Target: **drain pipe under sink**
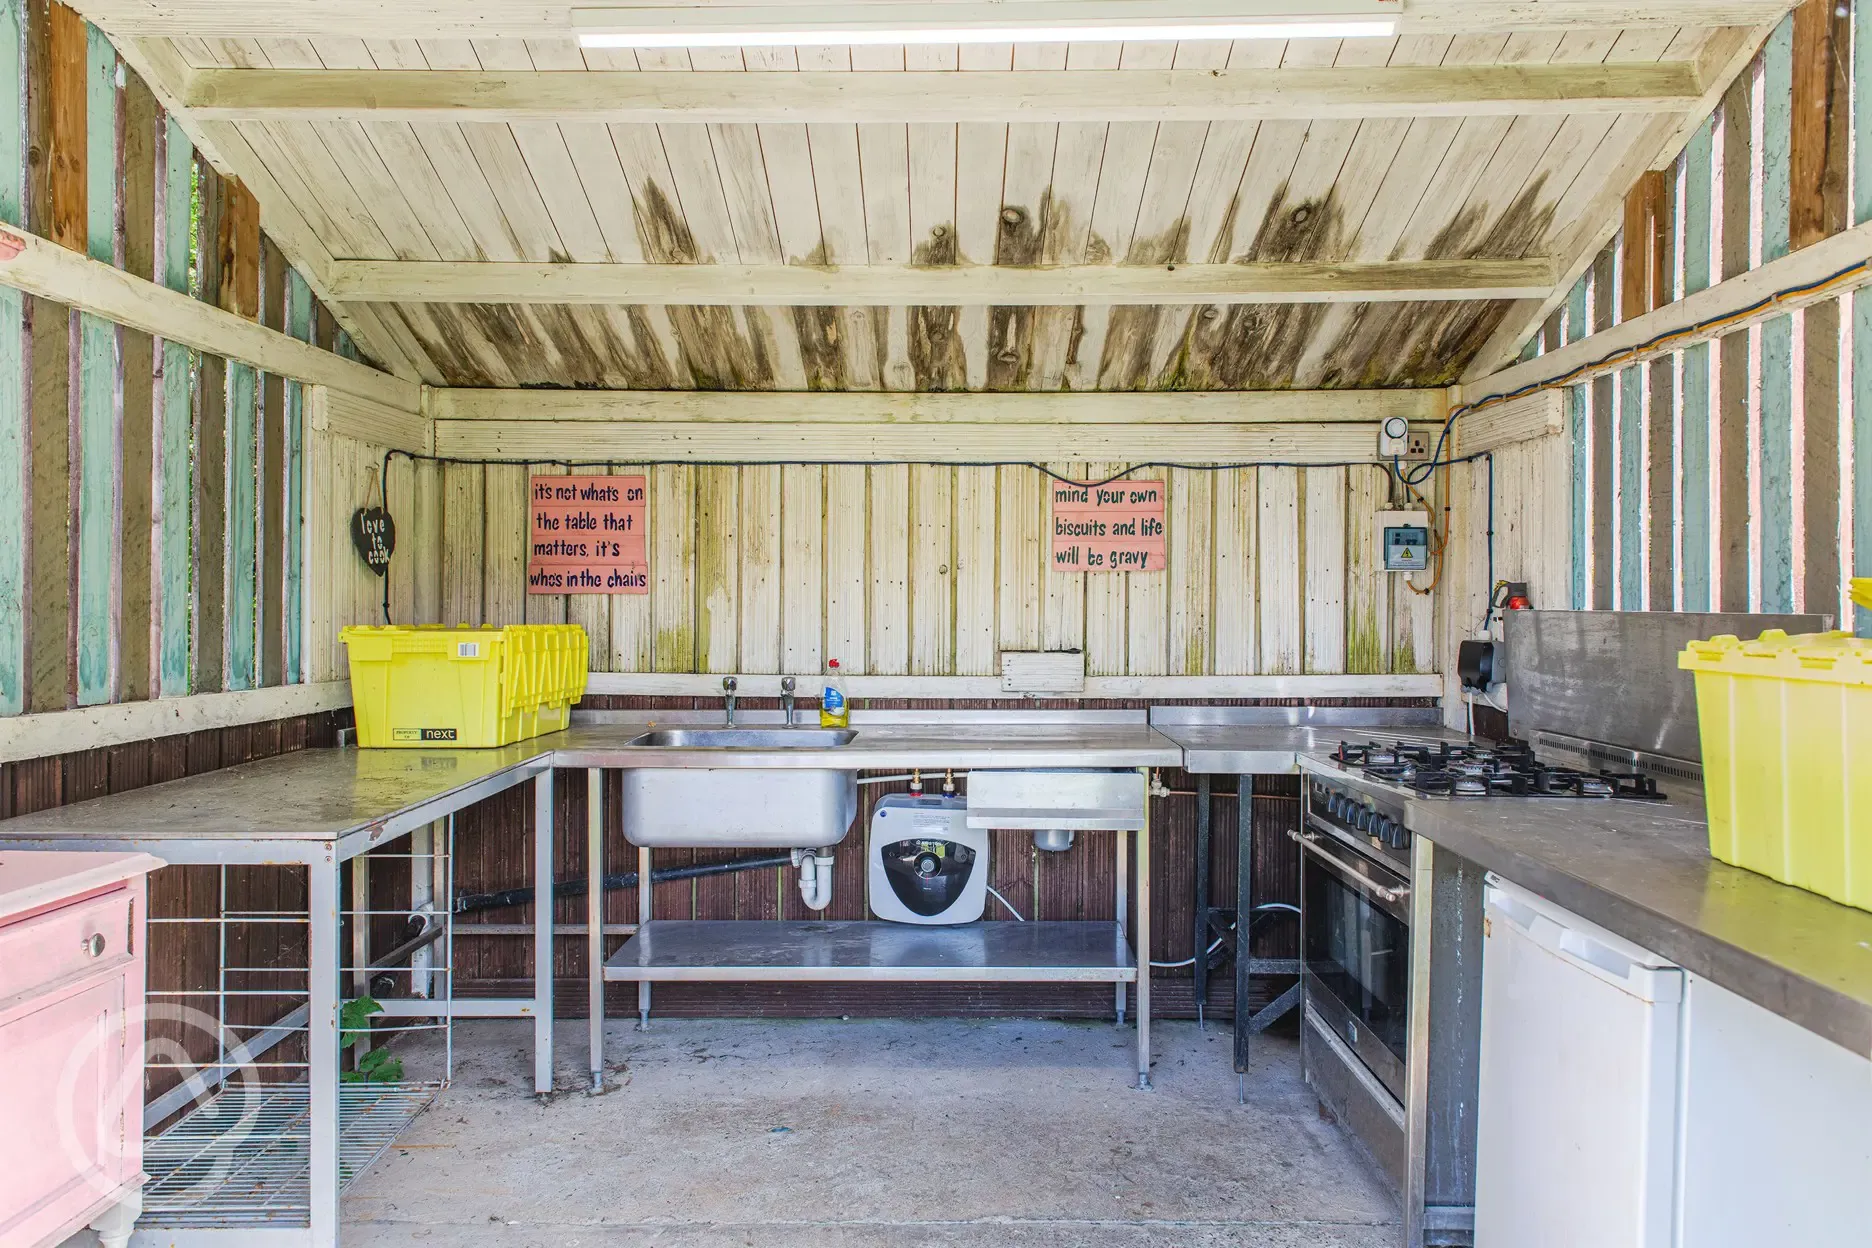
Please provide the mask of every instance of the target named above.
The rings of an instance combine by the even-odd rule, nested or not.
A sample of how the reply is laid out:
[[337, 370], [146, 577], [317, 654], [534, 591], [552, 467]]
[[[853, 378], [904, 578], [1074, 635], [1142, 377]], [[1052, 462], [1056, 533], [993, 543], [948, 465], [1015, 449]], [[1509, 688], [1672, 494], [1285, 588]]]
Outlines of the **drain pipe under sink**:
[[794, 849], [792, 853], [793, 864], [800, 870], [799, 886], [804, 905], [815, 911], [824, 911], [829, 905], [832, 897], [834, 858], [830, 852], [811, 849]]

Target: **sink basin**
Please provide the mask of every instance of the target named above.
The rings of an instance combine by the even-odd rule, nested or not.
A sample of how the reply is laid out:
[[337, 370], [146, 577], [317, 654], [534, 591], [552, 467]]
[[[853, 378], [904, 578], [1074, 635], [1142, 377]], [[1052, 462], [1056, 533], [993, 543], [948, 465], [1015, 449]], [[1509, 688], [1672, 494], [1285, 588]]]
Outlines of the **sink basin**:
[[[635, 845], [656, 848], [824, 848], [843, 841], [857, 814], [856, 770], [809, 767], [771, 767], [699, 766], [626, 768], [622, 772], [622, 814], [625, 838]], [[768, 752], [805, 749], [833, 749], [847, 745], [858, 735], [852, 729], [726, 728], [659, 729], [632, 739], [629, 746], [647, 749]]]
[[658, 729], [634, 738], [628, 743], [631, 747], [709, 749], [746, 749], [753, 750], [837, 748], [849, 744], [857, 734], [849, 729], [765, 728], [724, 728]]

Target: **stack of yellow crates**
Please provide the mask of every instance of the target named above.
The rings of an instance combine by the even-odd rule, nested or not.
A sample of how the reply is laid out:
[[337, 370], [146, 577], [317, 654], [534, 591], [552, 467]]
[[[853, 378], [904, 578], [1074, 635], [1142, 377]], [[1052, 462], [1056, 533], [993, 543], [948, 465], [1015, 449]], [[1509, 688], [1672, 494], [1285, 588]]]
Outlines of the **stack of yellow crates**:
[[[1712, 855], [1721, 860], [1862, 909], [1872, 910], [1872, 642], [1842, 632], [1794, 637], [1777, 630], [1750, 642], [1727, 636], [1692, 643], [1680, 657], [1680, 667], [1695, 674]], [[1872, 581], [1854, 582], [1855, 599], [1872, 607]]]
[[451, 747], [482, 748], [504, 745], [568, 727], [571, 706], [583, 696], [588, 676], [588, 642], [579, 625], [512, 625], [503, 627], [359, 626], [344, 628], [340, 635], [348, 649], [359, 742], [365, 748]]

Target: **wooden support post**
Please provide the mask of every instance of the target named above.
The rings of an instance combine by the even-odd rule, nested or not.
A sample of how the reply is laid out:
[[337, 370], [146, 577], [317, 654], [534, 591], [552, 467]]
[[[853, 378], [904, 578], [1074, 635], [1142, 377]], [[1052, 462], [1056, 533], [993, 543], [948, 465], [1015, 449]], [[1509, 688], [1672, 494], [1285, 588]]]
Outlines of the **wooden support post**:
[[[1831, 0], [1809, 0], [1794, 13], [1792, 66], [1793, 90], [1789, 159], [1789, 213], [1790, 249], [1798, 251], [1844, 230], [1848, 223], [1847, 183], [1850, 163], [1850, 9]], [[1839, 360], [1842, 304], [1829, 301], [1809, 306], [1803, 313], [1802, 389], [1801, 438], [1803, 537], [1799, 571], [1804, 610], [1834, 613], [1843, 605], [1840, 540], [1841, 474]]]
[[[1587, 610], [1591, 603], [1590, 563], [1588, 539], [1592, 521], [1591, 464], [1592, 449], [1591, 408], [1591, 386], [1579, 385], [1567, 390], [1567, 421], [1572, 453], [1572, 482], [1571, 604], [1574, 610]], [[1569, 296], [1565, 309], [1563, 336], [1567, 344], [1579, 341], [1588, 336], [1587, 317], [1592, 274], [1582, 274]]]
[[[227, 365], [223, 358], [206, 353], [201, 356], [195, 398], [195, 469], [193, 479], [195, 510], [193, 652], [193, 687], [198, 693], [225, 690], [226, 594], [226, 470], [227, 456], [226, 411]], [[215, 303], [224, 285], [225, 259], [221, 242], [226, 204], [225, 181], [199, 157], [196, 168], [199, 210], [195, 243], [199, 290], [204, 301]]]
[[[1594, 610], [1614, 610], [1616, 576], [1618, 561], [1614, 543], [1614, 518], [1617, 495], [1614, 476], [1616, 464], [1615, 419], [1618, 379], [1610, 373], [1593, 378], [1591, 400], [1593, 476], [1592, 522], [1593, 580], [1591, 605]], [[1599, 333], [1615, 324], [1618, 293], [1615, 288], [1616, 252], [1609, 246], [1592, 266], [1592, 332]]]
[[[154, 503], [157, 429], [155, 424], [157, 372], [153, 338], [145, 331], [121, 329], [123, 462], [120, 648], [120, 691], [126, 701], [151, 697], [159, 679], [153, 649], [156, 563], [154, 533], [161, 520]], [[156, 281], [157, 133], [163, 122], [153, 95], [139, 79], [127, 75], [121, 100], [123, 268], [141, 278]]]
[[[117, 631], [121, 578], [117, 561], [121, 554], [122, 455], [119, 398], [119, 327], [88, 312], [77, 317], [77, 389], [72, 417], [72, 519], [76, 556], [71, 570], [76, 699], [79, 706], [114, 702], [117, 694]], [[111, 265], [117, 260], [118, 112], [115, 51], [101, 32], [85, 24], [84, 91], [85, 250], [92, 260]]]
[[[1648, 576], [1644, 604], [1650, 610], [1672, 610], [1675, 604], [1675, 498], [1681, 473], [1676, 454], [1676, 361], [1665, 355], [1647, 365], [1646, 437], [1645, 564]], [[1649, 312], [1675, 301], [1675, 182], [1661, 172], [1652, 172], [1645, 183], [1649, 237]]]
[[[1711, 349], [1709, 343], [1698, 343], [1683, 354], [1681, 479], [1682, 501], [1682, 549], [1678, 580], [1679, 610], [1704, 613], [1712, 609], [1713, 533], [1711, 521]], [[1685, 296], [1707, 288], [1711, 282], [1714, 119], [1697, 132], [1687, 150], [1685, 165], [1683, 280]]]
[[[277, 685], [284, 682], [286, 522], [284, 476], [286, 464], [285, 417], [285, 381], [276, 373], [261, 374], [259, 397], [258, 486], [259, 497], [257, 579], [258, 673], [261, 686]], [[283, 332], [286, 327], [288, 270], [283, 254], [263, 238], [260, 270], [261, 321], [268, 329]]]

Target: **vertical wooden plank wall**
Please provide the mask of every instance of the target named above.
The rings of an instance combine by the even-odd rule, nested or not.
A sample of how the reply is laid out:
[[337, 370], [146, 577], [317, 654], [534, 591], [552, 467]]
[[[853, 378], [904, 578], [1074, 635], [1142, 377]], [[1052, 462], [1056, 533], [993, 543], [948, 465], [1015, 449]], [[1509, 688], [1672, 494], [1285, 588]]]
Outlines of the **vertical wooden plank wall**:
[[[303, 421], [299, 388], [53, 302], [0, 288], [0, 552], [0, 715], [270, 685], [304, 678]], [[0, 221], [256, 320], [266, 293], [266, 324], [310, 334], [319, 309], [274, 251], [263, 282], [263, 234], [254, 197], [198, 161], [187, 139], [101, 33], [59, 3], [0, 0]]]
[[[17, 714], [25, 709], [29, 664], [27, 617], [30, 604], [31, 456], [26, 300], [16, 289], [0, 287], [0, 714]], [[17, 228], [26, 227], [25, 178], [25, 0], [0, 0], [0, 223]]]
[[[1872, 306], [1861, 290], [1848, 317], [1840, 300], [1824, 301], [1590, 384], [1573, 425], [1576, 486], [1571, 511], [1574, 603], [1604, 609], [1806, 611], [1852, 620], [1845, 578], [1872, 572]], [[1589, 318], [1595, 332], [1825, 239], [1872, 216], [1872, 1], [1807, 0], [1778, 27], [1757, 62], [1693, 138], [1672, 170], [1633, 189], [1622, 236], [1569, 302], [1568, 327]]]
[[[609, 467], [650, 476], [652, 589], [648, 596], [533, 598], [524, 595], [525, 468], [446, 464], [434, 505], [391, 479], [400, 550], [392, 580], [436, 550], [414, 536], [417, 525], [438, 532], [443, 587], [436, 606], [416, 612], [416, 622], [497, 622], [511, 618], [564, 619], [609, 629], [608, 645], [594, 644], [594, 671], [812, 673], [834, 656], [852, 674], [987, 675], [997, 671], [1000, 650], [1084, 647], [1093, 675], [1391, 672], [1434, 668], [1429, 598], [1379, 570], [1374, 514], [1393, 505], [1389, 472], [1380, 467], [1166, 471], [1169, 569], [1166, 573], [1066, 576], [1050, 571], [1050, 478], [1027, 466]], [[1101, 480], [1124, 465], [1052, 464], [1061, 475]], [[338, 617], [319, 619], [314, 631], [350, 621], [341, 585]]]

